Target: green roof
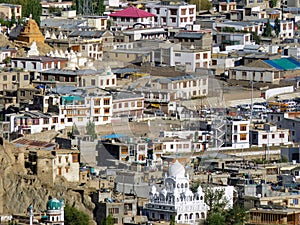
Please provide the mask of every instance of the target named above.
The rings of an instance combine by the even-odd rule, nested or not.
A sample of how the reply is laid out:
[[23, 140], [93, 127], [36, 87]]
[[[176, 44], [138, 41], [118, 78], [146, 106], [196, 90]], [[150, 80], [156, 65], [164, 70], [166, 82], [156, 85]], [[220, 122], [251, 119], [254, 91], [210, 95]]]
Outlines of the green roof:
[[64, 203], [55, 198], [52, 199], [47, 202], [47, 210], [60, 210], [62, 208], [63, 204]]

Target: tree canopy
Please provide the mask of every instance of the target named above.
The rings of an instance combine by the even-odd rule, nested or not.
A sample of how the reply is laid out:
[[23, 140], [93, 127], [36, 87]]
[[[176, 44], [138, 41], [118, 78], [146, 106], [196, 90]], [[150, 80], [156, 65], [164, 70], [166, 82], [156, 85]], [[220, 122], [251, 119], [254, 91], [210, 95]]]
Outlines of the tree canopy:
[[271, 37], [272, 35], [272, 28], [270, 24], [270, 20], [268, 18], [268, 21], [267, 21], [265, 29], [263, 33], [263, 36], [267, 37]]
[[64, 209], [65, 217], [65, 225], [89, 225], [91, 222], [91, 218], [85, 213], [67, 204]]
[[276, 36], [278, 37], [280, 33], [280, 22], [278, 18], [276, 18], [274, 24], [275, 22], [274, 28]]
[[33, 19], [39, 24], [40, 24], [40, 17], [42, 14], [42, 8], [40, 2], [40, 0], [0, 0], [0, 3], [5, 3], [22, 5], [22, 17], [29, 17], [31, 14]]
[[101, 225], [114, 225], [114, 219], [112, 215], [110, 213], [106, 218], [101, 221]]
[[202, 10], [210, 10], [212, 7], [212, 3], [208, 0], [190, 0], [189, 3], [192, 4], [196, 5], [196, 7], [197, 11]]

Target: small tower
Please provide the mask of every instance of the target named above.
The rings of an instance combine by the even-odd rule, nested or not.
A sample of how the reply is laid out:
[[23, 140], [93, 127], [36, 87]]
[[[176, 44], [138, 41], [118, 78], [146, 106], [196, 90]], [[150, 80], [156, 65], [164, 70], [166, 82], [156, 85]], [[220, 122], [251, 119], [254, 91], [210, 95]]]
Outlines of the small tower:
[[33, 225], [33, 219], [34, 215], [33, 212], [33, 208], [32, 203], [28, 208], [29, 215], [30, 219], [30, 225]]

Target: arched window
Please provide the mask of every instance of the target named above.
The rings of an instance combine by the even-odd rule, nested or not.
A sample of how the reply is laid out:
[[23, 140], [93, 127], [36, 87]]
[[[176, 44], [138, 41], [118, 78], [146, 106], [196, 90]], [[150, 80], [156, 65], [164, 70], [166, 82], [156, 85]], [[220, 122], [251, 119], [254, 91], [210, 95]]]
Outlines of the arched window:
[[182, 218], [181, 219], [182, 215], [180, 214], [179, 213], [178, 218], [179, 222]]
[[191, 213], [189, 217], [189, 219], [193, 219], [193, 213]]
[[201, 212], [201, 218], [204, 219], [205, 219], [205, 213], [203, 212]]
[[196, 219], [199, 219], [199, 213], [196, 213]]
[[200, 200], [203, 200], [203, 196], [202, 197], [201, 195]]
[[185, 187], [184, 186], [183, 182], [181, 185], [181, 188]]
[[188, 186], [187, 182], [186, 184], [185, 182], [185, 188], [189, 187]]

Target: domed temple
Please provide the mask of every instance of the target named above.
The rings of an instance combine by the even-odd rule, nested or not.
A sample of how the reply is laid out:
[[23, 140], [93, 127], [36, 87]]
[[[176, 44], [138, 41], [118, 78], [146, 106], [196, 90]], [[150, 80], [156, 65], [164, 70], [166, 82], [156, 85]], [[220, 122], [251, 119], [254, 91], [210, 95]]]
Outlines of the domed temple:
[[185, 173], [185, 167], [177, 161], [170, 166], [168, 176], [164, 181], [164, 186], [159, 192], [156, 187], [157, 186], [152, 185], [149, 195], [149, 202], [146, 208], [148, 219], [154, 221], [161, 220], [170, 221], [171, 215], [175, 216], [176, 223], [193, 224], [198, 224], [206, 219], [208, 207], [204, 201], [204, 194], [201, 187], [199, 185], [197, 192], [193, 193], [190, 189], [189, 181], [189, 177]]
[[64, 202], [63, 200], [59, 200], [55, 198], [52, 198], [47, 202], [47, 206], [46, 217], [44, 221], [47, 225], [64, 225]]

